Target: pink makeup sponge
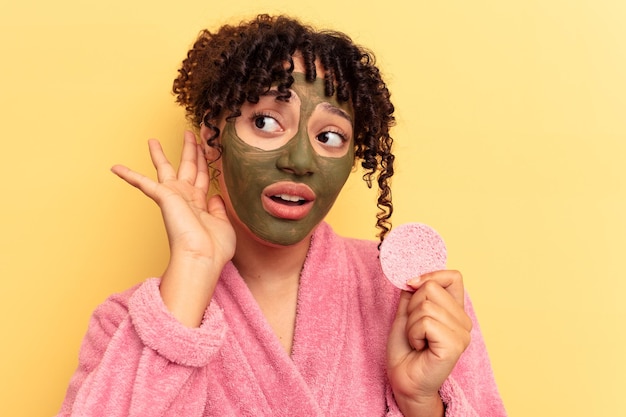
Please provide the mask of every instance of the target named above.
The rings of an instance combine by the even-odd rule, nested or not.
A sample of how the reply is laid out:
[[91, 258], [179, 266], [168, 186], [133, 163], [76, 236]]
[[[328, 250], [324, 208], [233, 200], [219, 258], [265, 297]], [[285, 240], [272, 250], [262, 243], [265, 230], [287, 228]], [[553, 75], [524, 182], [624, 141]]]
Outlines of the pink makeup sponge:
[[443, 239], [435, 230], [425, 224], [417, 223], [407, 223], [392, 229], [382, 242], [380, 249], [380, 260], [383, 272], [391, 283], [402, 290], [413, 291], [406, 283], [409, 279], [434, 271], [445, 269], [447, 257], [447, 252]]

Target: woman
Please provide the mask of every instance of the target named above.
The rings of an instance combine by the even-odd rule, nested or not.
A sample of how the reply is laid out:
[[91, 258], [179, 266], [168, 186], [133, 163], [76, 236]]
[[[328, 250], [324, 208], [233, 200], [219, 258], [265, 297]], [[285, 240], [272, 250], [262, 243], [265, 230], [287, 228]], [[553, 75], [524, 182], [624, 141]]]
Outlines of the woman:
[[[60, 416], [283, 416], [362, 415], [417, 416], [504, 415], [484, 346], [458, 271], [438, 271], [409, 281], [415, 292], [401, 292], [386, 282], [379, 267], [377, 243], [338, 237], [323, 221], [356, 162], [361, 161], [369, 186], [374, 176], [379, 186], [377, 226], [382, 240], [388, 230], [392, 206], [388, 181], [394, 171], [389, 130], [394, 121], [389, 94], [371, 55], [341, 33], [316, 31], [290, 18], [262, 16], [237, 26], [224, 26], [215, 33], [203, 31], [186, 57], [174, 83], [174, 92], [200, 133], [201, 146], [192, 132], [186, 132], [178, 171], [170, 165], [157, 141], [148, 142], [157, 177], [157, 182], [120, 165], [111, 170], [155, 201], [161, 209], [170, 245], [170, 261], [162, 276], [110, 298], [95, 311], [82, 348], [79, 367], [72, 380]], [[218, 181], [220, 194], [207, 198], [212, 177]]]

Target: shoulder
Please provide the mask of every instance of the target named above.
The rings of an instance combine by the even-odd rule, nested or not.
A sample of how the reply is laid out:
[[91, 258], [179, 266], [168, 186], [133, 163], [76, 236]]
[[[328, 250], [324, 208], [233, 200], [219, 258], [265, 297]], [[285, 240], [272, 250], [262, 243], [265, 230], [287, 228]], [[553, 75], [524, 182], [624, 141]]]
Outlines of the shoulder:
[[350, 261], [358, 265], [380, 271], [380, 267], [378, 246], [378, 242], [371, 240], [351, 238], [338, 235], [329, 224], [323, 222], [318, 227], [314, 235], [314, 239], [323, 243], [327, 250], [329, 255], [333, 254], [340, 256], [344, 256]]
[[379, 258], [378, 241], [345, 237], [337, 235], [328, 224], [322, 223], [316, 232], [316, 239], [323, 241], [329, 258], [335, 262], [343, 262], [348, 268], [349, 273], [355, 278], [354, 283], [355, 288], [364, 295], [372, 295], [376, 294], [387, 298], [391, 300], [395, 300], [400, 292], [385, 278], [381, 267]]

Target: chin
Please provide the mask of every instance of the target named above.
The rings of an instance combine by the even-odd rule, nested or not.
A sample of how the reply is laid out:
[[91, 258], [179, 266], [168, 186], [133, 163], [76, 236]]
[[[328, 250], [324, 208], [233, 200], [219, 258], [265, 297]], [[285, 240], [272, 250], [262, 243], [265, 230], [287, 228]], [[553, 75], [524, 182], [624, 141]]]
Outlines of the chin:
[[288, 225], [288, 227], [276, 227], [270, 232], [263, 230], [256, 230], [253, 228], [248, 228], [258, 242], [278, 248], [294, 246], [310, 238], [317, 225], [311, 229], [299, 231], [295, 230], [293, 225]]

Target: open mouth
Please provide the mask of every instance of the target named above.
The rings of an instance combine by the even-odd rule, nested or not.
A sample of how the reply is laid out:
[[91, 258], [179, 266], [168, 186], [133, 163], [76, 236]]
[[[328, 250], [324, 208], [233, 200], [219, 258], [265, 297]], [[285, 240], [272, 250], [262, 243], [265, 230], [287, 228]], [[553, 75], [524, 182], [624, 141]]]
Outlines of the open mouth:
[[299, 220], [307, 216], [313, 206], [314, 201], [316, 196], [313, 190], [308, 186], [304, 184], [285, 181], [281, 181], [270, 185], [263, 190], [262, 197], [263, 206], [268, 213], [274, 217], [289, 220]]
[[290, 195], [286, 194], [281, 194], [277, 195], [270, 196], [270, 200], [271, 199], [276, 202], [281, 204], [285, 204], [289, 206], [299, 206], [303, 205], [308, 201], [304, 198], [299, 196]]

